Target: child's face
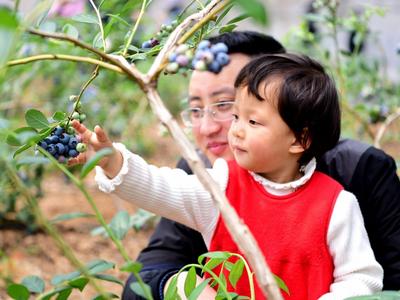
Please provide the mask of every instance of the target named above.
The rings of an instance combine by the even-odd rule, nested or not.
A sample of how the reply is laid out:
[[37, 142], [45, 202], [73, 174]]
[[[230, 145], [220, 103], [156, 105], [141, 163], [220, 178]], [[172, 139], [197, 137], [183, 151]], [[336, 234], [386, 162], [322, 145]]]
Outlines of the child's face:
[[235, 119], [232, 123], [229, 133], [229, 143], [238, 164], [244, 168], [257, 173], [266, 178], [272, 181], [280, 183], [288, 182], [297, 179], [300, 175], [297, 161], [304, 149], [299, 144], [295, 138], [294, 134], [281, 117], [277, 109], [276, 100], [276, 91], [278, 84], [273, 81], [265, 88], [264, 84], [260, 84], [260, 93], [266, 100], [260, 101], [254, 96], [248, 93], [247, 87], [241, 87], [237, 89], [234, 110]]

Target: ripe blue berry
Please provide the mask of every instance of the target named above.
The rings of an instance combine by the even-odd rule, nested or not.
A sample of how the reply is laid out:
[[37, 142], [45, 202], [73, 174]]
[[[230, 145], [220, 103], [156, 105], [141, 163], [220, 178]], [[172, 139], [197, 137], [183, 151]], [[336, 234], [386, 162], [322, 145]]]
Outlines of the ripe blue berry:
[[59, 137], [56, 135], [52, 135], [49, 137], [50, 143], [48, 144], [55, 144], [59, 142]]
[[59, 136], [64, 132], [64, 129], [62, 127], [58, 126], [55, 128], [54, 129], [53, 134]]
[[203, 50], [209, 48], [210, 46], [210, 41], [206, 40], [202, 40], [198, 45], [198, 47], [196, 47], [200, 50]]
[[147, 49], [148, 49], [152, 48], [151, 43], [150, 41], [145, 41], [144, 43], [143, 41], [142, 48]]
[[222, 66], [224, 66], [228, 64], [230, 60], [228, 54], [224, 53], [225, 52], [221, 52], [217, 53], [215, 60]]
[[77, 138], [75, 137], [71, 137], [69, 141], [68, 145], [70, 148], [75, 149], [77, 145], [79, 142]]
[[38, 145], [44, 149], [46, 149], [48, 145], [45, 141], [46, 140], [43, 140], [39, 142]]
[[55, 143], [55, 147], [58, 154], [63, 154], [65, 151], [65, 146], [61, 143], [57, 143], [56, 145]]
[[224, 43], [220, 42], [221, 43], [218, 43], [212, 46], [211, 47], [210, 49], [212, 53], [216, 54], [222, 52], [222, 53], [226, 53], [228, 52], [228, 48]]
[[208, 70], [214, 73], [218, 73], [222, 70], [222, 66], [216, 61], [212, 61], [210, 65], [208, 65]]
[[70, 149], [68, 153], [68, 156], [73, 158], [79, 155], [79, 152], [78, 151], [74, 149]]
[[59, 140], [62, 144], [67, 145], [69, 141], [70, 137], [70, 135], [64, 133], [60, 135]]
[[182, 55], [178, 55], [176, 59], [176, 64], [177, 62], [180, 67], [186, 67], [188, 65], [189, 61], [189, 60], [186, 56], [181, 54]]
[[47, 151], [48, 152], [53, 155], [56, 153], [56, 149], [54, 144], [49, 144], [51, 145], [48, 145], [46, 149]]

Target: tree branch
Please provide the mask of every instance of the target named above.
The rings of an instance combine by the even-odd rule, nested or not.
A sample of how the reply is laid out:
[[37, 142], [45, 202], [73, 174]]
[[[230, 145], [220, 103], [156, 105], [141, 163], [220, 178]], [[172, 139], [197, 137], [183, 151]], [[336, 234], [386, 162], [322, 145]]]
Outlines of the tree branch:
[[374, 142], [374, 146], [378, 148], [380, 148], [380, 142], [384, 134], [384, 133], [390, 125], [392, 123], [397, 119], [400, 118], [400, 106], [395, 112], [387, 117], [385, 121], [380, 127], [375, 137]]
[[124, 73], [120, 67], [98, 60], [92, 58], [60, 54], [40, 54], [42, 55], [37, 55], [9, 61], [6, 65], [10, 67], [13, 66], [20, 65], [42, 60], [62, 60], [88, 63], [100, 66], [107, 69], [120, 73]]

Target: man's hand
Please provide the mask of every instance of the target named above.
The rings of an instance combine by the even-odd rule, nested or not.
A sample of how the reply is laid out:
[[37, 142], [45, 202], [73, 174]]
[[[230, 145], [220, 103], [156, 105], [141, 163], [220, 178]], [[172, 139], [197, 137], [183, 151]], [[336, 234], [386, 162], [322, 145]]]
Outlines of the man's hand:
[[123, 161], [122, 156], [120, 152], [114, 148], [112, 143], [105, 132], [100, 126], [96, 125], [93, 132], [91, 131], [78, 121], [73, 119], [72, 125], [76, 131], [80, 136], [83, 143], [87, 144], [88, 148], [85, 152], [79, 154], [76, 158], [72, 158], [68, 161], [68, 165], [83, 164], [96, 154], [95, 153], [105, 148], [113, 148], [113, 153], [107, 156], [100, 160], [98, 164], [104, 171], [106, 175], [110, 178], [115, 177], [119, 172], [122, 166]]

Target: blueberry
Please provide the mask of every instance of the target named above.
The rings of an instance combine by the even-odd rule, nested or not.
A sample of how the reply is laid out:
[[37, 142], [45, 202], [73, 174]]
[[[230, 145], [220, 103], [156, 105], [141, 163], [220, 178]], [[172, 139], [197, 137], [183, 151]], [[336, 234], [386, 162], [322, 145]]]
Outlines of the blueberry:
[[159, 40], [158, 40], [154, 38], [153, 37], [150, 41], [150, 44], [151, 48], [154, 47], [160, 43]]
[[60, 137], [59, 135], [59, 140], [62, 144], [67, 145], [69, 141], [70, 137], [71, 136], [65, 133], [63, 133]]
[[51, 142], [50, 137], [47, 137], [43, 140], [47, 145], [51, 144]]
[[171, 53], [169, 56], [169, 62], [175, 62], [176, 58], [177, 58], [177, 54], [175, 53]]
[[67, 133], [71, 135], [75, 134], [75, 129], [71, 126], [69, 126], [67, 130]]
[[82, 143], [78, 143], [77, 147], [76, 145], [76, 150], [81, 153], [86, 151], [87, 147], [86, 144]]
[[55, 144], [59, 142], [59, 137], [56, 135], [52, 135], [49, 137], [50, 143], [51, 144]]
[[209, 66], [208, 64], [208, 70], [214, 73], [219, 73], [221, 71], [222, 67], [217, 61], [213, 61]]
[[65, 150], [65, 146], [61, 143], [57, 143], [55, 146], [56, 150], [58, 154], [63, 154]]
[[178, 55], [178, 57], [176, 59], [176, 63], [178, 63], [180, 67], [184, 67], [188, 65], [189, 61], [189, 59], [184, 55]]
[[169, 73], [173, 73], [171, 74], [177, 73], [177, 72], [179, 68], [179, 64], [176, 62], [173, 62], [169, 63], [166, 67], [166, 71]]
[[54, 155], [56, 152], [56, 150], [55, 145], [51, 144], [49, 145], [48, 145], [46, 149], [50, 154]]
[[53, 132], [54, 135], [60, 136], [64, 131], [64, 130], [63, 128], [58, 126], [58, 127], [55, 128]]
[[78, 139], [75, 137], [71, 137], [69, 141], [68, 146], [73, 149], [75, 149], [78, 143]]
[[144, 43], [143, 41], [142, 48], [147, 49], [148, 49], [152, 48], [151, 43], [150, 41], [145, 41]]
[[224, 66], [228, 64], [230, 60], [229, 55], [225, 53], [221, 52], [217, 54], [215, 60], [222, 66]]
[[46, 149], [48, 145], [44, 140], [41, 141], [37, 144], [44, 149]]
[[203, 54], [203, 58], [202, 58], [206, 63], [207, 64], [211, 64], [209, 63], [213, 62], [214, 58], [214, 54], [212, 52], [208, 51], [204, 51]]
[[76, 111], [72, 114], [72, 119], [79, 120], [79, 118], [80, 114]]
[[189, 48], [190, 47], [186, 44], [181, 44], [177, 47], [175, 52], [178, 54], [182, 54], [186, 52]]
[[194, 67], [195, 70], [201, 71], [205, 71], [207, 68], [206, 63], [204, 61], [200, 60], [201, 61], [197, 61]]
[[68, 153], [68, 157], [75, 157], [79, 155], [79, 152], [74, 149], [70, 149]]
[[63, 163], [67, 162], [66, 161], [66, 157], [62, 155], [61, 154], [58, 158], [58, 162]]
[[203, 50], [210, 47], [210, 41], [206, 40], [202, 40], [198, 45], [197, 48], [201, 50]]
[[86, 120], [86, 114], [83, 114], [83, 113], [79, 115], [79, 121], [82, 122], [85, 120]]
[[212, 46], [211, 45], [211, 49], [210, 47], [212, 53], [216, 54], [221, 52], [223, 53], [227, 53], [228, 51], [228, 47], [223, 43], [221, 42], [216, 44]]

